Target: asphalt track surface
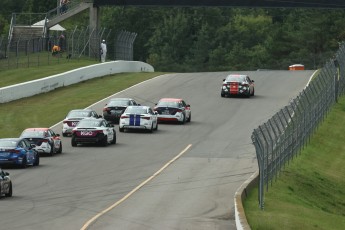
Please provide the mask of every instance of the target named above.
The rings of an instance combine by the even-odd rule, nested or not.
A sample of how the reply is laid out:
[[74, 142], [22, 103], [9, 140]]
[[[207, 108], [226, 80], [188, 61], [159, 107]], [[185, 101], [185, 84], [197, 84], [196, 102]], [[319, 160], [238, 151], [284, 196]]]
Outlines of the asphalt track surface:
[[[220, 89], [222, 81], [229, 72], [169, 74], [145, 82], [118, 93], [113, 97], [132, 97], [142, 104], [152, 106], [162, 97], [183, 97], [192, 107], [192, 121], [184, 125], [170, 124], [160, 124], [156, 133], [132, 132], [119, 133], [117, 124], [117, 144], [105, 147], [89, 146], [71, 147], [70, 137], [63, 137], [63, 153], [52, 157], [41, 157], [41, 166], [22, 169], [7, 168], [13, 181], [13, 198], [0, 198], [0, 229], [13, 230], [23, 229], [28, 230], [48, 229], [53, 230], [105, 229], [166, 230], [174, 229], [203, 230], [223, 229], [229, 230], [236, 229], [234, 213], [234, 194], [241, 184], [251, 176], [258, 168], [254, 146], [251, 141], [252, 131], [285, 106], [303, 90], [314, 71], [253, 71], [248, 73], [255, 82], [255, 96], [250, 98], [220, 98]], [[107, 99], [90, 106], [100, 113]], [[56, 132], [61, 133], [61, 122], [53, 127]]]

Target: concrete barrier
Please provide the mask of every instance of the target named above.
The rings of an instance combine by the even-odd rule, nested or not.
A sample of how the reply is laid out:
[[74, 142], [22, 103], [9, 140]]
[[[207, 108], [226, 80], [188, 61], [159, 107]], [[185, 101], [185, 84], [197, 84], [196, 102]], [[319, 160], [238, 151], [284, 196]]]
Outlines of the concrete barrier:
[[150, 65], [146, 63], [137, 61], [111, 61], [80, 68], [63, 73], [40, 79], [0, 88], [0, 103], [4, 103], [23, 98], [51, 91], [57, 88], [66, 86], [70, 85], [91, 79], [118, 73], [131, 72], [154, 72], [154, 68]]
[[259, 171], [257, 171], [247, 180], [242, 184], [240, 188], [236, 191], [234, 199], [235, 209], [235, 213], [236, 229], [239, 230], [251, 230], [250, 226], [247, 221], [244, 209], [243, 204], [244, 199], [247, 197], [247, 193], [251, 190], [256, 186], [258, 185], [259, 177]]

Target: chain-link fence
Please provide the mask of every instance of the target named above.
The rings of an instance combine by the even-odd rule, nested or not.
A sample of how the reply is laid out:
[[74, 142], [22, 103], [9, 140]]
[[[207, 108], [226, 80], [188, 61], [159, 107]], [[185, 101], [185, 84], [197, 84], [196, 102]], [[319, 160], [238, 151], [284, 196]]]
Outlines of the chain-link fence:
[[[133, 44], [137, 35], [138, 34], [126, 31], [113, 32], [111, 29], [90, 30], [87, 26], [87, 28], [76, 28], [71, 31], [50, 31], [49, 37], [20, 38], [14, 40], [9, 43], [7, 37], [0, 37], [0, 69], [9, 69], [23, 67], [28, 67], [48, 65], [72, 59], [86, 59], [99, 60], [100, 56], [100, 44], [103, 39], [106, 40], [107, 48], [107, 61], [112, 60], [133, 60]], [[52, 49], [54, 45], [58, 45], [60, 47], [60, 51], [58, 55], [52, 55]]]
[[261, 125], [252, 132], [252, 140], [256, 150], [257, 157], [259, 168], [259, 190], [258, 195], [260, 208], [264, 210], [264, 189], [268, 190], [268, 185], [274, 181], [278, 176], [283, 167], [297, 155], [303, 147], [307, 145], [312, 134], [319, 124], [327, 114], [331, 107], [337, 100], [338, 97], [344, 93], [345, 81], [345, 45], [342, 43], [334, 59], [327, 62], [324, 66], [311, 81], [307, 87], [294, 99], [265, 123]]

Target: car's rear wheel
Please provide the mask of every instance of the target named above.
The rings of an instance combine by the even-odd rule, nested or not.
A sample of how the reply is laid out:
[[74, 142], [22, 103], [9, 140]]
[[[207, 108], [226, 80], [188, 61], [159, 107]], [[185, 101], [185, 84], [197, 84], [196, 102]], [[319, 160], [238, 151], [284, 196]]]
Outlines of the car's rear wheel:
[[65, 133], [62, 133], [63, 138], [64, 137], [65, 137], [69, 136]]
[[104, 137], [101, 142], [101, 145], [104, 146], [104, 147], [108, 145], [108, 141], [107, 138], [108, 140], [107, 136], [104, 136]]
[[153, 131], [153, 124], [152, 122], [150, 129], [147, 131], [150, 133], [154, 132]]
[[158, 129], [158, 122], [157, 120], [156, 127], [154, 129], [156, 132]]
[[181, 124], [185, 124], [186, 118], [185, 119], [185, 114], [182, 114], [183, 117], [181, 122], [179, 123]]
[[221, 93], [221, 97], [225, 97], [225, 94], [223, 93]]
[[60, 145], [57, 153], [62, 153], [62, 143], [60, 141]]
[[113, 139], [111, 143], [112, 144], [116, 144], [116, 134], [114, 133], [113, 135]]
[[72, 137], [71, 142], [72, 147], [76, 147], [77, 146], [77, 142], [76, 142], [74, 137]]
[[22, 161], [21, 168], [26, 168], [27, 166], [27, 160], [25, 156]]
[[32, 165], [35, 166], [39, 166], [40, 160], [40, 158], [38, 154], [37, 153], [34, 164]]
[[51, 147], [50, 151], [49, 156], [54, 156], [55, 152], [55, 150], [54, 145], [51, 145]]
[[191, 114], [190, 112], [189, 119], [188, 117], [187, 122], [191, 122]]
[[119, 128], [119, 132], [124, 132], [124, 128]]
[[5, 194], [6, 197], [12, 197], [12, 192], [13, 194], [12, 189], [12, 184], [10, 181], [10, 185], [8, 193]]
[[251, 96], [254, 96], [255, 92], [254, 88], [251, 94]]

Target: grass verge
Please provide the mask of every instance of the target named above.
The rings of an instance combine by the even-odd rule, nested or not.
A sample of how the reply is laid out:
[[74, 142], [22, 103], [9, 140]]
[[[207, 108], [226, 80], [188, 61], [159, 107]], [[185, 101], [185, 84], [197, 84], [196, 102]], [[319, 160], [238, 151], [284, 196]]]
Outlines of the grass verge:
[[90, 80], [77, 84], [66, 87], [59, 88], [51, 92], [30, 97], [2, 104], [0, 108], [0, 138], [9, 137], [17, 137], [25, 128], [32, 127], [48, 127], [62, 120], [71, 109], [82, 108], [88, 107], [95, 102], [138, 83], [163, 74], [164, 73], [154, 72], [152, 73], [124, 73], [111, 75]]
[[344, 146], [345, 135], [343, 127], [345, 127], [345, 98], [344, 95], [332, 109], [324, 121], [316, 131], [307, 147], [302, 150], [300, 154], [289, 163], [281, 173], [277, 180], [265, 192], [265, 206], [264, 210], [259, 210], [258, 197], [258, 189], [254, 189], [249, 193], [249, 197], [243, 203], [248, 222], [253, 230], [278, 230], [303, 229], [314, 230], [345, 229], [345, 144]]
[[3, 70], [0, 71], [0, 88], [3, 87], [20, 83], [22, 82], [34, 80], [64, 72], [82, 67], [100, 63], [92, 60], [76, 59], [71, 59], [69, 60], [62, 60], [58, 62], [50, 63], [50, 65], [38, 66], [33, 67]]

